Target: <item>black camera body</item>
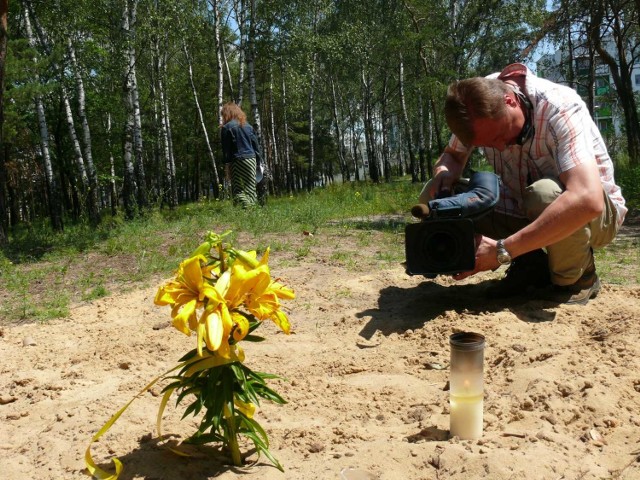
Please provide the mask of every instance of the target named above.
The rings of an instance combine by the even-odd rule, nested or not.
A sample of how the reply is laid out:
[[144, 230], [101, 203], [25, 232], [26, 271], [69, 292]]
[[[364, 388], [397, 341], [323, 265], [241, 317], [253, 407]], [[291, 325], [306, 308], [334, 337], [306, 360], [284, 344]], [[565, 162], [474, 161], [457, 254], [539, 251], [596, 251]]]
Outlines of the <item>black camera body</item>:
[[475, 266], [475, 238], [473, 220], [468, 218], [450, 219], [433, 219], [425, 220], [419, 223], [409, 224], [405, 227], [405, 243], [407, 272], [412, 275], [420, 274], [424, 275], [451, 274], [473, 270]]
[[412, 208], [412, 213], [415, 217], [420, 218], [422, 222], [409, 224], [405, 228], [405, 252], [407, 273], [411, 275], [423, 275], [429, 277], [434, 277], [439, 274], [453, 274], [473, 270], [475, 266], [475, 253], [476, 249], [474, 220], [488, 213], [497, 203], [499, 196], [499, 179], [495, 174], [488, 172], [476, 172], [471, 177], [465, 191], [455, 195], [429, 201], [427, 205], [417, 205]]

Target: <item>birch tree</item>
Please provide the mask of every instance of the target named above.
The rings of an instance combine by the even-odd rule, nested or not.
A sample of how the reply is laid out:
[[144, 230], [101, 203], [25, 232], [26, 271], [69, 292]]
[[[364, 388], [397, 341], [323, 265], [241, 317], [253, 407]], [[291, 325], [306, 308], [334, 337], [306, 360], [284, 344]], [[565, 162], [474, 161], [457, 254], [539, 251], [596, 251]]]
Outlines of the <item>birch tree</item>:
[[200, 104], [193, 76], [193, 69], [191, 59], [186, 43], [183, 38], [183, 50], [187, 64], [188, 73], [195, 104], [201, 129], [203, 133], [208, 156], [211, 164], [211, 168], [214, 176], [214, 195], [217, 199], [220, 194], [219, 189], [220, 181], [214, 153], [211, 144], [203, 113]]
[[4, 104], [5, 72], [5, 64], [7, 49], [7, 30], [8, 0], [0, 0], [0, 245], [4, 245], [8, 243], [8, 227], [9, 225], [7, 213], [7, 180], [5, 151], [3, 129], [4, 131]]
[[136, 216], [138, 212], [138, 207], [137, 203], [138, 193], [134, 163], [134, 134], [135, 124], [134, 103], [132, 91], [134, 87], [133, 77], [134, 71], [132, 67], [136, 64], [135, 49], [133, 44], [132, 19], [132, 9], [137, 8], [137, 0], [124, 0], [123, 4], [122, 25], [122, 30], [125, 44], [124, 53], [123, 99], [125, 110], [125, 120], [123, 140], [123, 179], [122, 198], [126, 217], [130, 219]]
[[409, 156], [409, 169], [411, 176], [412, 182], [419, 182], [418, 171], [414, 150], [413, 135], [411, 124], [410, 122], [406, 104], [404, 84], [404, 64], [402, 54], [400, 54], [399, 69], [399, 84], [400, 102], [402, 110], [403, 123], [405, 130], [405, 135], [407, 142], [407, 148]]
[[[253, 120], [253, 125], [260, 149], [262, 145], [262, 124], [258, 101], [256, 75], [255, 69], [256, 57], [256, 47], [255, 45], [257, 33], [256, 27], [257, 19], [257, 0], [249, 0], [249, 14], [248, 18], [249, 28], [247, 44], [247, 71], [249, 83], [249, 94], [251, 110], [251, 116]], [[266, 201], [268, 190], [268, 182], [270, 181], [271, 175], [267, 167], [267, 163], [265, 161], [261, 166], [263, 170], [263, 179], [257, 186], [257, 191], [259, 203], [263, 205]], [[262, 152], [264, 158], [266, 152]]]
[[[36, 105], [37, 117], [39, 130], [40, 148], [45, 176], [49, 197], [49, 215], [52, 227], [56, 231], [62, 231], [63, 227], [61, 197], [59, 187], [53, 172], [50, 152], [49, 135], [44, 105], [42, 96], [37, 92], [34, 100]], [[36, 41], [32, 28], [27, 4], [25, 2], [23, 10], [23, 17], [25, 29], [30, 46], [36, 53]], [[35, 82], [39, 84], [39, 75], [35, 73], [34, 78]], [[38, 62], [34, 56], [34, 64]]]
[[[83, 154], [79, 139], [77, 134], [70, 96], [64, 77], [65, 67], [53, 62], [54, 70], [58, 72], [60, 80], [60, 89], [63, 105], [65, 122], [67, 126], [74, 155], [76, 174], [73, 185], [79, 190], [78, 195], [81, 205], [81, 210], [85, 209], [91, 223], [95, 226], [99, 221], [99, 207], [97, 199], [97, 178], [91, 158], [86, 159]], [[27, 18], [31, 15], [33, 20], [39, 43], [47, 56], [52, 56], [54, 45], [46, 31], [41, 26], [29, 0], [24, 0], [27, 12]], [[88, 171], [92, 173], [95, 183], [94, 187], [90, 184]]]
[[128, 43], [128, 93], [131, 97], [130, 102], [131, 112], [133, 123], [132, 139], [133, 145], [134, 170], [136, 178], [136, 199], [138, 208], [146, 208], [148, 205], [148, 197], [143, 147], [142, 124], [137, 73], [136, 67], [137, 63], [136, 36], [137, 36], [137, 14], [138, 0], [125, 0], [125, 2], [130, 1], [128, 12], [129, 12], [129, 30], [130, 40]]
[[98, 199], [99, 189], [97, 171], [93, 159], [91, 133], [86, 111], [86, 98], [83, 78], [76, 57], [75, 49], [69, 36], [67, 46], [70, 63], [73, 71], [76, 83], [78, 110], [83, 133], [84, 159], [86, 160], [88, 181], [88, 202], [91, 222], [95, 225], [99, 220], [99, 206]]

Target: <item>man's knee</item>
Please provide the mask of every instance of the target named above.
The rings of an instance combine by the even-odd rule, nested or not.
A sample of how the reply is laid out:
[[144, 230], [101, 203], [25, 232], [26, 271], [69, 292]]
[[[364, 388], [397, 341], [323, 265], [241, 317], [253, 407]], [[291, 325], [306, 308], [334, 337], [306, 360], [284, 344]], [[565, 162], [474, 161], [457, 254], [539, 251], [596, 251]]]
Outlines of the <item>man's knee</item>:
[[535, 219], [554, 201], [563, 193], [563, 187], [559, 180], [554, 178], [543, 178], [533, 183], [526, 188], [523, 200], [524, 202], [524, 208], [528, 219], [531, 221]]

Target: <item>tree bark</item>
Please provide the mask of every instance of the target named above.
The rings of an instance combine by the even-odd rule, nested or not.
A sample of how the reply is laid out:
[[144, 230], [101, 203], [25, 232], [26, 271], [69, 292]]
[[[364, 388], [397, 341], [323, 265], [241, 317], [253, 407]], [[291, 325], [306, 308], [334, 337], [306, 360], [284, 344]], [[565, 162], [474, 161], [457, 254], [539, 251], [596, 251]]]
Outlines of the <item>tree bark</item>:
[[214, 191], [214, 197], [218, 199], [220, 194], [219, 189], [220, 181], [214, 153], [211, 144], [203, 113], [200, 104], [193, 76], [193, 71], [191, 59], [187, 47], [186, 43], [183, 39], [183, 49], [187, 64], [190, 82], [194, 99], [194, 101], [198, 115], [200, 126], [202, 129], [205, 141], [206, 148], [208, 153], [214, 178], [213, 177], [214, 185], [213, 187]]
[[137, 215], [138, 211], [137, 205], [138, 189], [135, 172], [134, 163], [134, 108], [132, 91], [133, 85], [131, 65], [135, 62], [135, 52], [132, 51], [132, 34], [131, 29], [129, 0], [125, 0], [122, 21], [122, 28], [126, 45], [124, 62], [125, 66], [123, 82], [123, 98], [125, 106], [125, 119], [123, 146], [123, 187], [122, 192], [123, 204], [126, 218], [131, 219]]
[[286, 187], [287, 193], [291, 194], [295, 189], [294, 178], [293, 174], [294, 174], [291, 162], [291, 143], [289, 137], [289, 133], [288, 116], [287, 112], [288, 108], [286, 82], [285, 76], [286, 70], [284, 65], [284, 61], [281, 57], [280, 61], [281, 71], [281, 90], [282, 104], [283, 120], [285, 165], [284, 165], [286, 180]]
[[107, 143], [109, 154], [110, 177], [109, 178], [109, 193], [111, 212], [112, 216], [117, 216], [118, 199], [116, 179], [115, 168], [115, 160], [112, 153], [111, 136], [111, 114], [107, 113], [107, 120], [106, 132], [107, 136]]
[[[239, 105], [241, 105], [243, 101], [243, 97], [245, 77], [245, 56], [246, 60], [247, 68], [249, 68], [249, 59], [246, 50], [247, 36], [246, 27], [247, 17], [245, 0], [237, 0], [232, 4], [235, 12], [238, 29], [239, 44], [238, 51], [238, 63], [239, 67], [238, 78], [238, 86], [237, 95], [235, 102]], [[250, 22], [252, 22], [252, 16], [255, 9], [255, 4], [254, 0], [247, 0], [251, 2]], [[253, 48], [251, 44], [251, 33], [249, 33], [248, 47], [250, 51]]]
[[[53, 64], [55, 71], [59, 72], [60, 84], [60, 91], [62, 99], [65, 116], [65, 120], [69, 133], [74, 155], [74, 159], [77, 173], [76, 180], [73, 184], [75, 189], [79, 187], [78, 197], [81, 199], [81, 209], [87, 213], [91, 224], [96, 225], [99, 221], [99, 207], [97, 199], [97, 195], [92, 195], [85, 160], [77, 133], [68, 89], [65, 80], [64, 72], [67, 66], [62, 67], [54, 62]], [[32, 7], [30, 0], [25, 0], [25, 5], [27, 10], [26, 17], [32, 16], [35, 28], [40, 45], [47, 56], [51, 56], [54, 46], [39, 22]]]
[[[267, 156], [270, 160], [269, 171], [276, 173], [281, 170], [279, 150], [277, 143], [275, 120], [274, 90], [273, 85], [273, 69], [270, 67], [269, 98], [270, 124], [270, 133], [271, 155]], [[273, 178], [279, 180], [271, 182], [272, 193], [275, 193], [276, 183], [278, 183], [277, 187], [281, 188], [282, 183], [276, 174]]]
[[[214, 18], [214, 35], [217, 71], [218, 77], [217, 92], [218, 124], [222, 127], [222, 120], [221, 113], [224, 101], [224, 87], [223, 64], [223, 52], [224, 48], [221, 42], [220, 31], [220, 14], [218, 0], [210, 0]], [[218, 181], [218, 177], [216, 172], [216, 181]], [[233, 99], [233, 91], [230, 92]], [[229, 88], [232, 88], [231, 83]]]
[[315, 133], [314, 108], [315, 69], [316, 52], [313, 52], [311, 60], [310, 84], [308, 96], [308, 107], [309, 129], [309, 153], [307, 177], [306, 187], [307, 191], [311, 191], [313, 188], [315, 180], [315, 174], [314, 170], [315, 164], [315, 149], [314, 151], [315, 139], [314, 137]]
[[[256, 0], [250, 0], [249, 23], [249, 28], [247, 46], [247, 70], [249, 81], [249, 96], [253, 121], [253, 125], [260, 149], [262, 145], [262, 129], [261, 118], [258, 104], [255, 67], [255, 51], [256, 25], [257, 5]], [[257, 186], [257, 194], [260, 205], [265, 205], [268, 193], [268, 184], [271, 177], [271, 173], [268, 169], [268, 162], [266, 156], [266, 152], [262, 151], [263, 165], [263, 177], [261, 181]]]
[[135, 46], [135, 41], [137, 33], [137, 12], [138, 0], [131, 0], [129, 12], [130, 38], [128, 53], [129, 61], [129, 70], [131, 90], [130, 89], [133, 120], [133, 133], [134, 170], [136, 177], [136, 197], [138, 209], [148, 207], [148, 196], [146, 174], [144, 163], [144, 157], [141, 114], [136, 66], [137, 62], [137, 52]]
[[345, 150], [342, 132], [340, 127], [341, 123], [338, 111], [338, 101], [335, 82], [333, 76], [331, 76], [330, 80], [332, 92], [332, 112], [337, 146], [338, 156], [343, 183], [347, 182], [350, 180], [348, 167], [346, 161], [345, 154]]
[[380, 180], [380, 171], [378, 161], [376, 156], [372, 98], [371, 91], [371, 79], [369, 74], [362, 68], [361, 73], [362, 95], [363, 121], [364, 125], [365, 141], [370, 180], [378, 184]]
[[[40, 136], [40, 145], [48, 192], [49, 204], [49, 215], [52, 227], [54, 231], [62, 231], [63, 227], [61, 197], [59, 187], [54, 176], [50, 153], [49, 134], [43, 101], [40, 95], [36, 93], [35, 100]], [[35, 50], [36, 46], [36, 41], [32, 31], [27, 2], [24, 5], [24, 16], [25, 28], [28, 38], [30, 46]], [[37, 74], [34, 79], [39, 83], [39, 77]], [[34, 57], [34, 62], [38, 61]]]
[[100, 208], [99, 203], [99, 189], [97, 173], [93, 160], [90, 128], [86, 112], [86, 107], [84, 83], [76, 57], [74, 48], [70, 37], [67, 44], [69, 57], [75, 75], [78, 100], [78, 112], [80, 119], [83, 134], [84, 156], [87, 168], [88, 184], [88, 204], [90, 221], [94, 226], [98, 224], [100, 219], [99, 212]]
[[604, 19], [605, 11], [604, 1], [599, 0], [593, 10], [589, 33], [590, 39], [600, 57], [609, 67], [624, 114], [625, 128], [630, 165], [635, 166], [640, 165], [640, 121], [633, 90], [632, 77], [632, 69], [629, 65], [623, 39], [620, 34], [622, 30], [617, 12], [614, 12], [613, 22], [616, 27], [613, 35], [618, 55], [617, 61], [603, 46], [600, 30]]
[[9, 223], [7, 205], [7, 179], [4, 137], [3, 133], [4, 121], [4, 84], [5, 64], [7, 49], [7, 28], [8, 0], [0, 0], [0, 245], [6, 245], [9, 240]]
[[412, 182], [414, 183], [419, 181], [418, 173], [413, 144], [413, 134], [406, 106], [404, 83], [404, 65], [401, 54], [400, 58], [399, 69], [399, 92], [406, 138], [409, 157], [409, 166]]
[[160, 54], [159, 74], [157, 79], [160, 108], [161, 134], [161, 138], [163, 149], [165, 172], [165, 199], [170, 208], [172, 209], [178, 206], [178, 198], [175, 163], [172, 151], [172, 147], [170, 135], [170, 125], [168, 103], [164, 82], [166, 67], [166, 59], [164, 54]]

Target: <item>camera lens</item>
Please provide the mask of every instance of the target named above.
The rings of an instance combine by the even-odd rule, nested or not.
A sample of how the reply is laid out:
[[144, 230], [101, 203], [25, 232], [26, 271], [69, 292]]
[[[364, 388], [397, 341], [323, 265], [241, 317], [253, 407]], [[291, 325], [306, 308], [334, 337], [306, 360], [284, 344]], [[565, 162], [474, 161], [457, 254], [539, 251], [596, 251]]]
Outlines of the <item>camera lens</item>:
[[458, 239], [455, 234], [449, 231], [443, 231], [441, 230], [425, 236], [422, 248], [422, 252], [429, 252], [429, 257], [432, 267], [439, 269], [447, 266], [456, 264], [460, 255], [460, 247]]
[[429, 219], [419, 223], [407, 225], [405, 229], [405, 242], [407, 265], [407, 271], [411, 274], [420, 274], [425, 275], [455, 273], [472, 270], [475, 266], [475, 245], [473, 223], [470, 219], [457, 219], [441, 220]]

